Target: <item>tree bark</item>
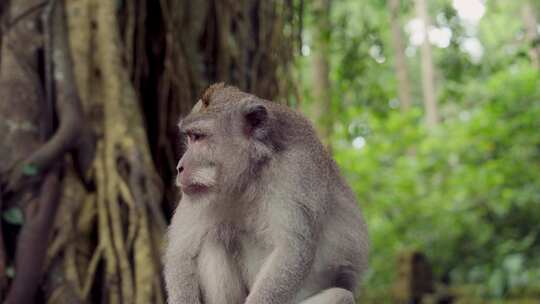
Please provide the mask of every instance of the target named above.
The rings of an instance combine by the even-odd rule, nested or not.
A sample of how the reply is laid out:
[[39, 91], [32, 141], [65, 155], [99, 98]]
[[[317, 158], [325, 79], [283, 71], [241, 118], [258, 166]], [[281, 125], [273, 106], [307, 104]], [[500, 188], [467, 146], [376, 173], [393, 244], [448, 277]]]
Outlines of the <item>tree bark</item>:
[[390, 18], [392, 37], [392, 43], [394, 48], [395, 62], [395, 67], [398, 83], [398, 95], [402, 112], [406, 112], [410, 109], [412, 102], [411, 100], [410, 83], [408, 75], [404, 44], [399, 15], [400, 7], [400, 0], [388, 0], [388, 7], [390, 14]]
[[534, 5], [528, 0], [526, 0], [522, 7], [522, 18], [524, 23], [526, 36], [526, 40], [529, 45], [529, 56], [533, 65], [536, 69], [540, 69], [540, 36], [538, 32], [538, 24], [537, 17], [535, 13]]
[[418, 17], [423, 21], [424, 37], [421, 47], [422, 84], [423, 100], [424, 100], [426, 120], [428, 127], [432, 127], [438, 124], [439, 120], [437, 108], [434, 68], [431, 45], [429, 39], [428, 33], [429, 33], [430, 24], [426, 0], [416, 0], [416, 8]]

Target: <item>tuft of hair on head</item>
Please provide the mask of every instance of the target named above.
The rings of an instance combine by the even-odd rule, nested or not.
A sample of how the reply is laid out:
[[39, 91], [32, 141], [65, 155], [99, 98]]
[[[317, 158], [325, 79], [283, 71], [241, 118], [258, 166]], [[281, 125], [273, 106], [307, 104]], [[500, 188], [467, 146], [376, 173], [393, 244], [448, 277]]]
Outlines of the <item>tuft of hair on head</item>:
[[237, 87], [233, 86], [221, 82], [212, 85], [207, 88], [202, 95], [201, 99], [200, 97], [201, 110], [209, 109], [207, 108], [216, 103], [219, 99], [219, 103], [232, 101], [240, 99], [241, 95], [246, 93], [241, 92]]
[[219, 82], [221, 83], [217, 83], [213, 84], [206, 89], [203, 93], [201, 99], [203, 108], [207, 108], [210, 104], [211, 99], [213, 94], [217, 91], [221, 90], [227, 87], [225, 83], [223, 82]]

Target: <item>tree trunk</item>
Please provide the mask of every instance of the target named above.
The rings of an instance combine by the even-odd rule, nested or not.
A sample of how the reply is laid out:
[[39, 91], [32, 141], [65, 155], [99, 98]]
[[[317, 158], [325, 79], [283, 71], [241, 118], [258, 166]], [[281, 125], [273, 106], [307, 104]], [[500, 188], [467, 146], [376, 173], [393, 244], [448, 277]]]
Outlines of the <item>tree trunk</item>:
[[390, 18], [392, 37], [392, 43], [394, 48], [395, 60], [395, 67], [398, 83], [398, 95], [402, 112], [406, 112], [410, 108], [412, 103], [411, 99], [410, 84], [407, 69], [403, 39], [399, 16], [400, 6], [400, 0], [388, 0], [388, 7], [390, 14]]
[[434, 67], [431, 46], [428, 35], [430, 24], [426, 0], [416, 0], [416, 8], [418, 17], [422, 20], [424, 29], [424, 37], [421, 49], [422, 82], [422, 89], [425, 108], [427, 126], [431, 127], [436, 126], [439, 120], [438, 116], [436, 100], [436, 92], [434, 74]]
[[229, 1], [149, 0], [117, 1], [88, 0], [68, 1], [17, 0], [1, 3], [0, 80], [0, 133], [5, 135], [4, 145], [0, 145], [1, 209], [11, 218], [5, 229], [0, 230], [0, 270], [14, 267], [14, 278], [0, 271], [0, 298], [8, 303], [165, 303], [160, 257], [165, 228], [178, 200], [176, 189], [173, 184], [174, 168], [183, 151], [176, 129], [178, 119], [189, 112], [202, 90], [211, 83], [223, 81], [265, 98], [284, 100], [290, 89], [288, 67], [293, 55], [293, 44], [299, 27], [295, 1], [275, 2], [256, 0]]
[[526, 40], [528, 43], [530, 48], [529, 51], [529, 56], [533, 65], [536, 69], [540, 69], [540, 36], [538, 32], [538, 23], [537, 18], [535, 12], [535, 8], [533, 4], [529, 1], [525, 1], [522, 7], [522, 16], [525, 28], [526, 36]]
[[331, 26], [330, 21], [330, 16], [331, 0], [317, 0], [312, 3], [313, 7], [313, 13], [315, 17], [312, 59], [313, 73], [313, 83], [314, 111], [316, 124], [321, 139], [325, 145], [330, 148], [330, 138], [332, 130], [331, 85], [329, 75], [329, 71], [330, 67], [329, 62]]

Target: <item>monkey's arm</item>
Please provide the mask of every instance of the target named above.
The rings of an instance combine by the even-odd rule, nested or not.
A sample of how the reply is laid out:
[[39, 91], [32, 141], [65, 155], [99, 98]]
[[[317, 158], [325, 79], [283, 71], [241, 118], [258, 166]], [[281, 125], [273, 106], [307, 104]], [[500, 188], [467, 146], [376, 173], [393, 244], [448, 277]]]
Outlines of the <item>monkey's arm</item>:
[[182, 303], [197, 304], [201, 303], [199, 287], [199, 280], [197, 272], [196, 259], [180, 254], [174, 256], [168, 255], [165, 260], [164, 275], [168, 297], [168, 304], [178, 304]]
[[197, 259], [201, 249], [201, 245], [204, 235], [204, 231], [194, 224], [190, 223], [190, 210], [181, 210], [175, 213], [167, 235], [168, 243], [165, 253], [164, 260], [164, 275], [168, 297], [168, 304], [201, 304], [198, 268], [198, 264]]
[[276, 215], [279, 219], [278, 227], [275, 232], [275, 248], [267, 259], [256, 277], [255, 282], [246, 300], [245, 304], [277, 304], [288, 303], [295, 295], [304, 279], [306, 278], [312, 266], [315, 255], [316, 235], [313, 217], [306, 206], [296, 205], [292, 207], [289, 204], [280, 210], [284, 213]]

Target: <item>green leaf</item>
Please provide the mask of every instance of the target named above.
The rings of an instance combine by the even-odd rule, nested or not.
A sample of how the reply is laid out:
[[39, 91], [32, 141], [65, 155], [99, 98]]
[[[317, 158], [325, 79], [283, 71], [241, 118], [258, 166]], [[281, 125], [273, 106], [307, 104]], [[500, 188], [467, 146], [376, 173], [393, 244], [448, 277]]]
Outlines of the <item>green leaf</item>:
[[23, 173], [28, 176], [34, 176], [38, 174], [38, 169], [35, 165], [31, 164], [26, 164], [22, 169]]
[[21, 209], [16, 207], [12, 207], [3, 212], [2, 217], [5, 221], [11, 224], [16, 225], [22, 225], [24, 221], [23, 215]]
[[14, 265], [10, 265], [7, 267], [6, 268], [5, 272], [7, 277], [10, 278], [14, 278], [15, 276], [15, 270], [13, 266]]

